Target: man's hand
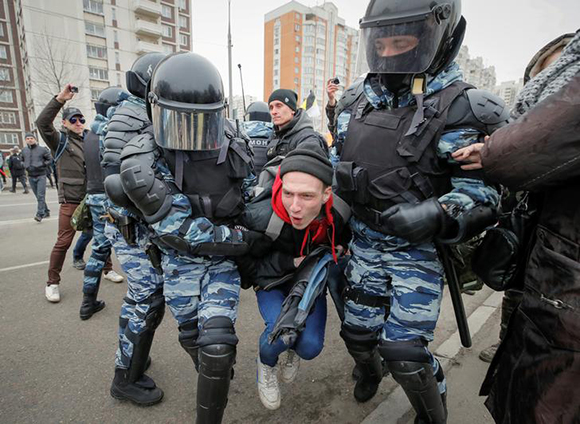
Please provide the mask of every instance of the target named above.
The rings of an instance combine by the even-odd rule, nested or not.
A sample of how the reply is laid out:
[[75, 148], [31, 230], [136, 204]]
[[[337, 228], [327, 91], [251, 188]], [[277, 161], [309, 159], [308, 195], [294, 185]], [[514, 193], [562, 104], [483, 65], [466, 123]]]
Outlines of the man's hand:
[[256, 257], [260, 257], [264, 256], [270, 252], [272, 243], [271, 239], [262, 233], [256, 231], [248, 230], [242, 230], [243, 241], [248, 244], [249, 248], [249, 252], [252, 256]]
[[67, 101], [72, 99], [73, 98], [75, 94], [72, 90], [73, 84], [70, 84], [70, 83], [65, 85], [61, 92], [57, 95], [56, 100], [63, 104]]
[[417, 204], [399, 204], [391, 207], [381, 214], [381, 219], [383, 226], [387, 228], [389, 233], [415, 244], [430, 241], [444, 230], [446, 215], [441, 205], [436, 198], [432, 198]]
[[[484, 143], [476, 143], [469, 146], [459, 149], [452, 154], [452, 156], [456, 161], [461, 162], [465, 162], [468, 164], [460, 166], [462, 170], [477, 170], [483, 168], [481, 156], [481, 151], [484, 147]], [[486, 136], [484, 141], [488, 140], [490, 136]]]
[[326, 91], [328, 99], [328, 105], [333, 106], [337, 105], [336, 104], [336, 93], [339, 89], [339, 85], [333, 83], [334, 78], [328, 80], [326, 88]]

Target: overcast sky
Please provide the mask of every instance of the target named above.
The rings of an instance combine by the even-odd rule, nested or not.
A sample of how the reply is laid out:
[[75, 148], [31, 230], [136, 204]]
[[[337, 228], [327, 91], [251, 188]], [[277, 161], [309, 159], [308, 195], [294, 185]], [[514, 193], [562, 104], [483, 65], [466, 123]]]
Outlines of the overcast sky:
[[[566, 32], [573, 32], [580, 28], [580, 0], [463, 0], [463, 13], [468, 23], [464, 44], [468, 46], [471, 57], [482, 56], [486, 64], [495, 66], [498, 83], [521, 78], [526, 65], [536, 52], [549, 41]], [[242, 65], [245, 93], [262, 98], [263, 86], [263, 35], [265, 14], [288, 2], [287, 0], [231, 0], [233, 59], [233, 83], [234, 95], [241, 94], [240, 78], [237, 63]], [[211, 60], [220, 70], [226, 91], [228, 90], [227, 23], [227, 0], [193, 0], [193, 50]], [[333, 0], [339, 11], [339, 16], [345, 19], [347, 25], [358, 28], [358, 19], [364, 15], [367, 4], [366, 0]], [[302, 4], [309, 6], [322, 5], [324, 1], [302, 0]]]

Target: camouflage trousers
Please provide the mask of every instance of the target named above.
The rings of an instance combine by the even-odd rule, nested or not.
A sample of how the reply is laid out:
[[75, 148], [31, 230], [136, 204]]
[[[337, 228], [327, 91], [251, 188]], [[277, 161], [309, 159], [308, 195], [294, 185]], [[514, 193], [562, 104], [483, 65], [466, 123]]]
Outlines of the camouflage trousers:
[[240, 277], [236, 266], [233, 261], [215, 257], [185, 257], [167, 252], [163, 257], [162, 264], [164, 272], [164, 292], [166, 303], [180, 326], [197, 321], [200, 328], [208, 318], [219, 316], [229, 318], [234, 324], [236, 320], [240, 289]]
[[[351, 218], [350, 223], [353, 233], [353, 239], [350, 246], [352, 256], [345, 270], [345, 275], [350, 287], [371, 295], [390, 298], [390, 312], [385, 321], [386, 307], [372, 307], [355, 303], [351, 300], [345, 301], [345, 325], [368, 329], [380, 333], [381, 340], [391, 342], [423, 339], [428, 342], [433, 340], [435, 327], [439, 316], [442, 297], [444, 272], [433, 243], [411, 245], [404, 240], [374, 231], [355, 218]], [[433, 370], [438, 371], [439, 364], [430, 353]]]
[[161, 292], [163, 288], [163, 279], [152, 266], [148, 256], [145, 252], [150, 243], [148, 230], [142, 224], [136, 223], [135, 227], [137, 246], [128, 245], [116, 226], [107, 222], [105, 233], [112, 244], [123, 271], [127, 277], [127, 294], [121, 308], [118, 333], [119, 345], [116, 354], [115, 367], [126, 369], [130, 366], [134, 345], [131, 340], [135, 340], [145, 329], [146, 319], [151, 305], [150, 299], [153, 294]]
[[102, 271], [108, 258], [111, 254], [112, 247], [111, 243], [104, 234], [105, 226], [105, 219], [101, 217], [106, 213], [106, 195], [102, 194], [88, 194], [85, 202], [91, 213], [93, 229], [93, 238], [91, 254], [84, 271], [83, 288], [83, 293], [89, 294], [97, 292], [101, 277]]

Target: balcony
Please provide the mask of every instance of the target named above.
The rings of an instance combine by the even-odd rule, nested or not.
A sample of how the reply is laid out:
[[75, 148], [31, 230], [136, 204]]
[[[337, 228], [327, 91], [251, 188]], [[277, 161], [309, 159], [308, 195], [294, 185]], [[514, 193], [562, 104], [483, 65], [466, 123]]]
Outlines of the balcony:
[[136, 25], [136, 34], [150, 36], [155, 38], [159, 38], [162, 34], [161, 25], [142, 20], [137, 20]]
[[135, 12], [145, 15], [153, 17], [159, 17], [161, 14], [161, 5], [155, 2], [147, 0], [135, 0], [134, 4], [134, 8]]
[[137, 44], [137, 53], [139, 54], [143, 54], [153, 52], [163, 52], [163, 48], [160, 44], [156, 44], [143, 41], [138, 41]]

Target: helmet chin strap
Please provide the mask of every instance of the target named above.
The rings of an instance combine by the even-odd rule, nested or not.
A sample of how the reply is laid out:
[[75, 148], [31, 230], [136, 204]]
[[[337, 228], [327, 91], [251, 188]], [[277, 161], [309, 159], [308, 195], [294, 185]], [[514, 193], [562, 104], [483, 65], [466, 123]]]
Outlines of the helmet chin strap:
[[410, 127], [405, 136], [409, 136], [415, 134], [418, 128], [424, 121], [424, 109], [423, 105], [424, 101], [424, 95], [426, 88], [426, 83], [427, 79], [425, 74], [417, 74], [412, 77], [411, 93], [415, 97], [417, 110], [413, 116], [412, 121]]

